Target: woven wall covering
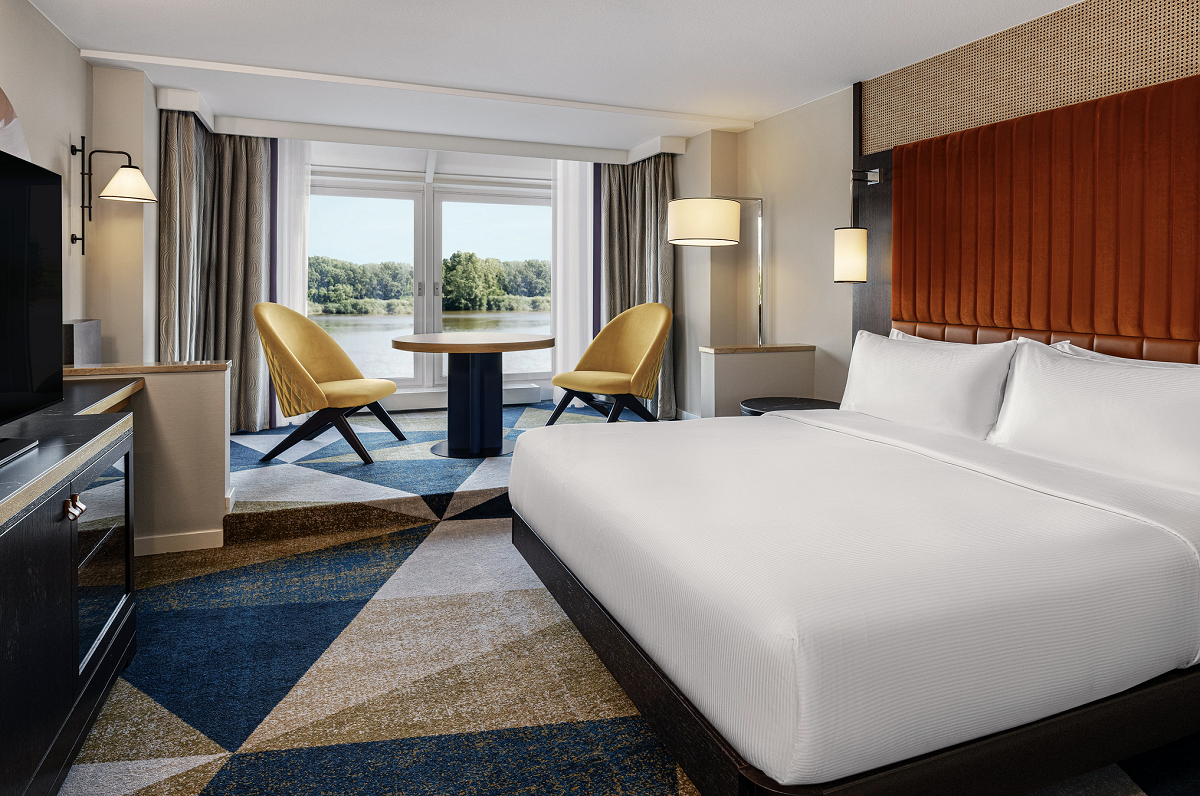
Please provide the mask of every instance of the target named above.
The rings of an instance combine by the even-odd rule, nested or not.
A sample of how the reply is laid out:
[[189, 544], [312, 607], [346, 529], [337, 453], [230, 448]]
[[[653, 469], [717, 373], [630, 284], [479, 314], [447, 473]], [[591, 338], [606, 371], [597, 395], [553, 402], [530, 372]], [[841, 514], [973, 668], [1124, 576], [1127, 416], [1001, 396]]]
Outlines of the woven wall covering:
[[1200, 73], [1200, 3], [1195, 0], [1086, 0], [1043, 17], [863, 83], [863, 153], [869, 154], [909, 143], [1106, 96]]

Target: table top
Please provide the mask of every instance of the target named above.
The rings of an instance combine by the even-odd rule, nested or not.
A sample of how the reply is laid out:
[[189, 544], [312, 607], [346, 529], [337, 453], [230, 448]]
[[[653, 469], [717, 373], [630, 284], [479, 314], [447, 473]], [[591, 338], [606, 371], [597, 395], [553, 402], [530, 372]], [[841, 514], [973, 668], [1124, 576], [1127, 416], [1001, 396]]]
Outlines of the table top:
[[791, 397], [763, 397], [743, 400], [740, 404], [742, 414], [755, 416], [774, 411], [828, 409], [839, 409], [840, 403], [820, 399]]
[[409, 351], [432, 353], [492, 353], [541, 349], [553, 347], [556, 342], [553, 336], [529, 334], [482, 332], [452, 332], [409, 335], [395, 337], [392, 341], [392, 348]]

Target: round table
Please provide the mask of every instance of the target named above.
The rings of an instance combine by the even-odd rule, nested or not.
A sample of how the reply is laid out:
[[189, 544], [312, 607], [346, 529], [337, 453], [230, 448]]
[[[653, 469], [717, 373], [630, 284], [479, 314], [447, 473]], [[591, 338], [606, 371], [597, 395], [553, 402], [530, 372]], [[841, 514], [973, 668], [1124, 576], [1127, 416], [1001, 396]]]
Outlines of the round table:
[[748, 416], [758, 416], [768, 412], [776, 411], [793, 410], [838, 409], [840, 404], [836, 402], [809, 398], [785, 397], [763, 397], [743, 400], [740, 405], [741, 414]]
[[448, 353], [449, 358], [447, 408], [448, 412], [448, 439], [435, 444], [431, 450], [436, 455], [454, 458], [476, 458], [506, 455], [514, 450], [514, 441], [503, 439], [502, 366], [502, 352], [532, 350], [554, 347], [555, 337], [542, 335], [481, 332], [458, 332], [409, 335], [392, 338], [392, 348], [421, 353]]

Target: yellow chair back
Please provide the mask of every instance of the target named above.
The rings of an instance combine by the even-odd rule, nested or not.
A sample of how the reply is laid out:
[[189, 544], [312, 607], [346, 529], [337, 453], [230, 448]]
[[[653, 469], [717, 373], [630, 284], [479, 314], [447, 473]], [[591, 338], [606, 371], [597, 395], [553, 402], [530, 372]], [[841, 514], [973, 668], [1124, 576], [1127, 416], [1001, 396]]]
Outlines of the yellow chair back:
[[278, 304], [263, 302], [254, 307], [254, 317], [282, 411], [288, 417], [325, 408], [329, 404], [318, 385], [324, 382], [364, 378], [362, 373], [333, 338], [318, 325], [300, 313]]
[[579, 371], [606, 371], [632, 374], [632, 394], [644, 398], [652, 398], [656, 390], [658, 376], [673, 315], [670, 309], [660, 303], [647, 303], [632, 307], [614, 318], [604, 326], [586, 350], [575, 369]]

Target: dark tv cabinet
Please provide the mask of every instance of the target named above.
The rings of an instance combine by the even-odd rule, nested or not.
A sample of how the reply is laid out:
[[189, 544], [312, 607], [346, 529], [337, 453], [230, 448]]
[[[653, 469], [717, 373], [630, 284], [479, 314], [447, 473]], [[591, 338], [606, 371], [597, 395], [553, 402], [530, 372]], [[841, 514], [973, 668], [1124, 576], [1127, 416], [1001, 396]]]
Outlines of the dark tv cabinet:
[[0, 467], [0, 796], [45, 796], [57, 793], [118, 675], [131, 661], [136, 648], [133, 567], [133, 505], [132, 416], [125, 409], [129, 395], [141, 387], [141, 379], [115, 379], [66, 385], [65, 401], [0, 428], [0, 436], [38, 438], [38, 449]]

